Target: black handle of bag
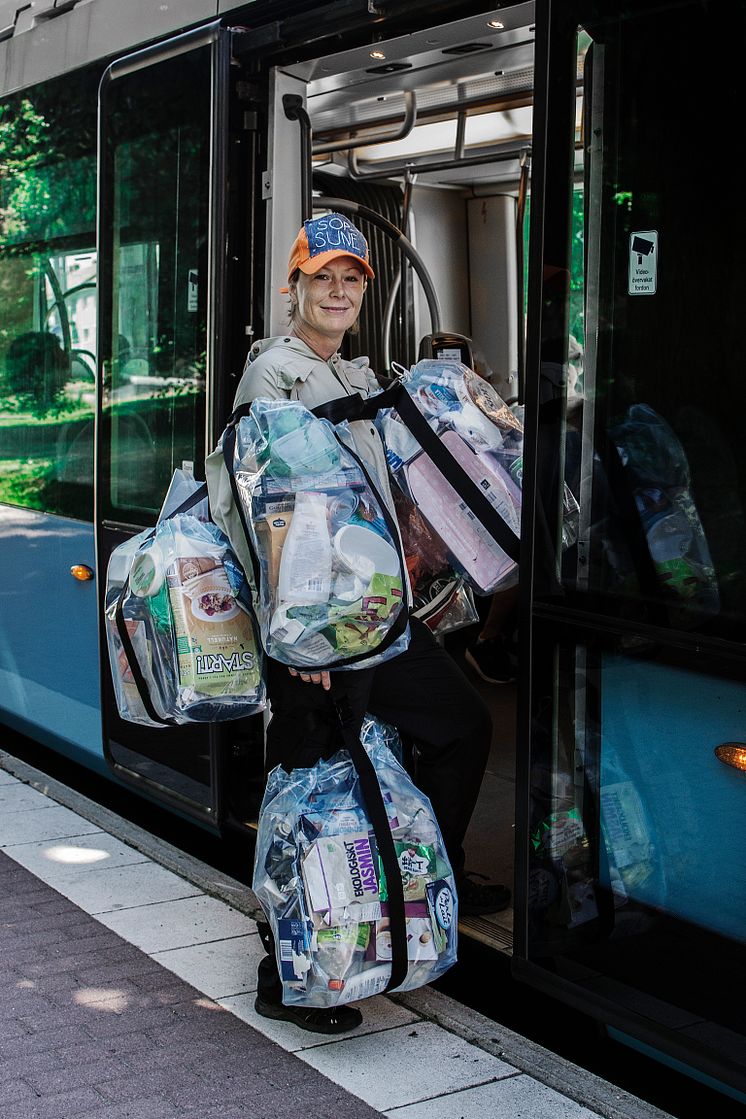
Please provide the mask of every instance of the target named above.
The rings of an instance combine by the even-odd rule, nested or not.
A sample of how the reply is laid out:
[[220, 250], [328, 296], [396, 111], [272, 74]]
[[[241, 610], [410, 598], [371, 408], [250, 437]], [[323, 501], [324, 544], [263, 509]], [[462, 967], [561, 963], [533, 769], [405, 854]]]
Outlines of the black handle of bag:
[[406, 426], [449, 483], [464, 501], [493, 539], [514, 562], [519, 562], [520, 539], [510, 528], [431, 428], [402, 383], [398, 382], [379, 394], [365, 399], [358, 394], [341, 397], [313, 409], [314, 414], [336, 425], [344, 420], [352, 421], [373, 419], [380, 410], [394, 407]]
[[384, 871], [387, 888], [392, 952], [391, 973], [385, 991], [396, 989], [406, 978], [408, 970], [408, 957], [404, 893], [401, 873], [381, 788], [374, 766], [360, 739], [361, 720], [355, 718], [346, 697], [334, 697], [334, 703], [341, 725], [344, 742], [359, 778], [365, 804], [372, 826]]
[[[115, 624], [138, 693], [147, 713], [151, 720], [165, 726], [179, 726], [175, 720], [161, 717], [156, 711], [151, 699], [149, 687], [140, 667], [126, 624], [123, 613], [123, 605], [130, 588], [129, 575], [127, 575], [117, 601], [115, 612]], [[163, 519], [167, 520], [188, 511], [208, 496], [207, 483], [203, 483], [176, 508]], [[155, 533], [154, 528], [145, 539], [151, 539]]]
[[209, 498], [207, 482], [204, 482], [175, 509], [161, 519], [168, 520], [189, 510], [206, 498]]
[[[251, 404], [242, 404], [234, 411], [228, 422], [223, 438], [223, 455], [240, 521], [251, 557], [257, 589], [260, 585], [260, 571], [237, 485], [234, 468], [234, 457], [237, 425], [239, 420], [250, 413]], [[382, 653], [403, 634], [408, 623], [408, 614], [404, 597], [398, 616], [381, 641], [374, 649], [362, 652], [328, 664], [311, 666], [314, 672], [327, 671], [354, 664]], [[334, 432], [336, 440], [346, 453], [356, 462], [373, 493], [377, 496], [380, 509], [397, 552], [402, 576], [405, 570], [405, 560], [401, 550], [398, 527], [386, 503], [379, 495], [377, 487], [359, 456]], [[354, 397], [344, 399], [363, 401], [356, 393]]]

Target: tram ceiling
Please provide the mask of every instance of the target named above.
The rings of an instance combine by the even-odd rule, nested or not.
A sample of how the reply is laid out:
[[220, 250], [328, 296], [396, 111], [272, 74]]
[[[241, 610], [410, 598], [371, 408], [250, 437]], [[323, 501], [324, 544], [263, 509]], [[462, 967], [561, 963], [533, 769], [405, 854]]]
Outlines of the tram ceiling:
[[364, 126], [389, 120], [402, 114], [406, 92], [416, 93], [420, 113], [427, 116], [436, 116], [446, 110], [456, 100], [475, 103], [530, 92], [533, 88], [534, 49], [532, 41], [506, 55], [502, 50], [490, 49], [486, 55], [480, 52], [478, 69], [474, 55], [446, 60], [442, 55], [435, 65], [423, 67], [406, 59], [407, 69], [397, 69], [378, 76], [340, 75], [338, 83], [333, 87], [325, 83], [326, 88], [318, 90], [315, 80], [308, 84], [308, 107], [316, 121], [318, 133], [335, 131], [344, 126]]
[[508, 183], [517, 179], [521, 156], [531, 143], [534, 66], [533, 4], [524, 4], [500, 13], [487, 13], [415, 34], [282, 68], [305, 82], [307, 107], [313, 132], [314, 162], [334, 163], [356, 179], [436, 174], [430, 181], [455, 183], [490, 179]]

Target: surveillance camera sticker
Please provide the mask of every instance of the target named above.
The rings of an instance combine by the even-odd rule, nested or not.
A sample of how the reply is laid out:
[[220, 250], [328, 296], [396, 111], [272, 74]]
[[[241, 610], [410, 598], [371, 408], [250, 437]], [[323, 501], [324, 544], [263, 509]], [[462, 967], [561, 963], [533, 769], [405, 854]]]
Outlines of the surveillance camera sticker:
[[628, 295], [648, 295], [655, 294], [657, 289], [658, 249], [658, 231], [653, 231], [631, 232], [630, 237], [628, 279]]

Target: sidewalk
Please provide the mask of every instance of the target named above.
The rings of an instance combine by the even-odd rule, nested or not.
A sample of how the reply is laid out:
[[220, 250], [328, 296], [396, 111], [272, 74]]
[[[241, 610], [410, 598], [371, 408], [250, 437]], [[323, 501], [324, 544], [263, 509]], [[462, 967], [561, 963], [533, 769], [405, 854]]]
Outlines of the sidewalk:
[[403, 1119], [473, 1119], [488, 1114], [498, 1119], [667, 1119], [664, 1113], [428, 988], [406, 995], [365, 1000], [363, 1026], [352, 1034], [330, 1039], [258, 1017], [253, 1010], [256, 965], [262, 952], [252, 914], [257, 908], [251, 891], [0, 751], [0, 1095], [3, 1119], [241, 1119], [310, 1114], [316, 1119], [364, 1119], [382, 1114]]

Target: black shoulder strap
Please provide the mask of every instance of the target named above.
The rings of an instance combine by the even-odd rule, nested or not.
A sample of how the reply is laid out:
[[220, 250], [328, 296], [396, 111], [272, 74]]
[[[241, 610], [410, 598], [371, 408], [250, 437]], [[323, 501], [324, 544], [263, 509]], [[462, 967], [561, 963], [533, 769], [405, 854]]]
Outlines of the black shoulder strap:
[[163, 519], [167, 520], [183, 513], [194, 507], [207, 497], [209, 505], [209, 497], [207, 483], [204, 482], [175, 509], [166, 515]]
[[381, 393], [366, 399], [357, 394], [338, 398], [314, 409], [314, 414], [338, 424], [344, 420], [372, 419], [381, 409], [394, 408], [419, 444], [487, 531], [511, 559], [518, 563], [520, 552], [520, 539], [506, 523], [431, 428], [402, 383], [399, 382]]
[[334, 399], [316, 407], [312, 410], [313, 414], [336, 425], [344, 421], [352, 421], [368, 419], [373, 419], [381, 409], [397, 408], [403, 389], [401, 382], [396, 382], [386, 390], [373, 396], [363, 397], [357, 392]]
[[368, 814], [371, 822], [384, 871], [387, 889], [392, 949], [392, 970], [385, 990], [394, 990], [407, 978], [408, 960], [405, 905], [402, 878], [381, 788], [374, 766], [360, 739], [360, 720], [356, 719], [346, 697], [337, 697], [334, 701], [341, 725], [345, 746], [349, 752], [359, 778]]

